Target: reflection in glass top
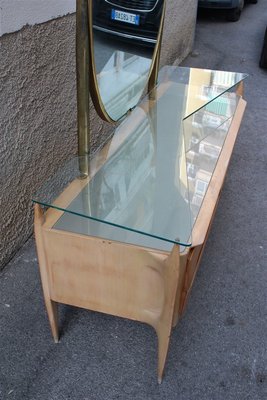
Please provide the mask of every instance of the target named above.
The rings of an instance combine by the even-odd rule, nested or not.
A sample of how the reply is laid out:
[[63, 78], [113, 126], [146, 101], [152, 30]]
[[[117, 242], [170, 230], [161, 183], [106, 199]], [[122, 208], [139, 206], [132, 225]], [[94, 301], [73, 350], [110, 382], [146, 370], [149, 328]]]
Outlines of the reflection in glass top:
[[93, 12], [93, 40], [95, 68], [96, 72], [99, 92], [104, 107], [109, 116], [115, 121], [121, 118], [138, 103], [148, 82], [149, 74], [153, 56], [157, 41], [162, 15], [164, 0], [143, 0], [136, 2], [130, 2], [127, 0], [114, 0], [110, 1], [102, 0], [95, 0], [92, 2]]
[[215, 168], [230, 126], [232, 118], [230, 118], [211, 132], [207, 132], [208, 135], [199, 142], [195, 143], [186, 154], [187, 167], [188, 183], [192, 223], [195, 222], [199, 212]]
[[[192, 227], [200, 208], [219, 156], [239, 99], [235, 93], [227, 92], [210, 102], [210, 93], [206, 102], [202, 98], [203, 107], [195, 113], [184, 119], [187, 113], [192, 88], [188, 83], [191, 73], [196, 71], [189, 69], [175, 70], [171, 67], [161, 74], [162, 81], [154, 92], [144, 100], [120, 125], [115, 131], [111, 139], [94, 156], [89, 162], [90, 166], [89, 177], [85, 179], [80, 179], [79, 166], [79, 159], [74, 159], [69, 163], [41, 189], [34, 199], [38, 203], [64, 211], [54, 226], [56, 228], [164, 250], [169, 250], [172, 243], [178, 243], [185, 246], [191, 245], [191, 237]], [[206, 80], [204, 80], [202, 93], [206, 93]], [[195, 98], [198, 107], [198, 96], [199, 90]]]
[[230, 90], [249, 76], [243, 73], [220, 71], [183, 67], [166, 66], [161, 69], [159, 76], [159, 82], [172, 82], [179, 83], [185, 87], [183, 92], [186, 98], [184, 103], [183, 118], [186, 119], [194, 113], [204, 107], [225, 92]]
[[[181, 105], [182, 99], [175, 85], [171, 85], [163, 94], [159, 93], [156, 102], [148, 100], [142, 106], [151, 108], [146, 112], [142, 107], [136, 107], [129, 117], [117, 128], [111, 140], [96, 156], [90, 164], [90, 179], [79, 180], [79, 166], [78, 162], [68, 166], [55, 177], [53, 183], [49, 182], [39, 195], [34, 200], [43, 204], [64, 210], [68, 212], [83, 216], [128, 230], [163, 240], [189, 245], [191, 241], [190, 236], [191, 228], [186, 171], [186, 162], [183, 135], [178, 134], [182, 131]], [[77, 193], [72, 200], [62, 205], [62, 198], [54, 194], [50, 200], [48, 195], [52, 187], [60, 188], [59, 194], [62, 190], [62, 186], [67, 188], [64, 193], [68, 198], [68, 190], [71, 194], [73, 183], [77, 188]], [[119, 233], [114, 230], [114, 236]]]

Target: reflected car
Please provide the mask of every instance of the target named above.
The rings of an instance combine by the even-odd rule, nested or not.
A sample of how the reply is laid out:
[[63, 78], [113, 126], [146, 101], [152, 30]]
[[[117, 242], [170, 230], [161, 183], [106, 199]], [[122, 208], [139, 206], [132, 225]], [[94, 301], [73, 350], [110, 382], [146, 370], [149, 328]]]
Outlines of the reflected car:
[[256, 4], [258, 0], [198, 0], [198, 4], [200, 8], [209, 8], [222, 9], [226, 9], [227, 11], [227, 18], [228, 20], [233, 22], [238, 21], [241, 15], [242, 10], [243, 10], [245, 2]]
[[103, 32], [114, 35], [122, 39], [134, 41], [153, 46], [156, 44], [161, 18], [164, 0], [94, 0], [93, 5], [93, 22], [94, 28]]

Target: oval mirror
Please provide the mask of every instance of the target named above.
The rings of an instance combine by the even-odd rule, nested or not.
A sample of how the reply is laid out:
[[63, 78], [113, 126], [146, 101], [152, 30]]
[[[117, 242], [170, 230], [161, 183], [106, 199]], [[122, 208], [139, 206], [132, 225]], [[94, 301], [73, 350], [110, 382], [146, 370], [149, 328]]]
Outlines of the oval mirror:
[[165, 5], [165, 0], [89, 0], [90, 56], [91, 61], [90, 70], [90, 91], [95, 108], [102, 119], [111, 122], [118, 121], [130, 110], [136, 106], [149, 82], [151, 87], [151, 80], [156, 81], [163, 25]]

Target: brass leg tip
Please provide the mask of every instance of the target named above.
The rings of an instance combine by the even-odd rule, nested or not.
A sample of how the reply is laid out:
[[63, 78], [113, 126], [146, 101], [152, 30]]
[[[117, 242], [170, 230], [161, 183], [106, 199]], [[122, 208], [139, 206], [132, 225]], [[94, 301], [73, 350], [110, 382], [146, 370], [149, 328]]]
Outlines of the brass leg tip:
[[161, 384], [162, 382], [162, 377], [158, 377], [158, 384]]

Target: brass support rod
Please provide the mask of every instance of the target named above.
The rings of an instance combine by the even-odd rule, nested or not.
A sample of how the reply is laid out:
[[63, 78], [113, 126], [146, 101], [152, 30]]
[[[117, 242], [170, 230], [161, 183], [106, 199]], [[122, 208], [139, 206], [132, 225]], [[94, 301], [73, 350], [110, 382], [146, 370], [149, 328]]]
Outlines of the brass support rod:
[[88, 18], [88, 0], [76, 0], [76, 62], [77, 84], [77, 110], [78, 132], [78, 154], [80, 158], [80, 170], [81, 174], [87, 176], [89, 172], [88, 169], [88, 157], [90, 149], [89, 102], [89, 41]]
[[154, 96], [153, 91], [155, 88], [155, 87], [157, 84], [158, 75], [160, 62], [160, 55], [161, 43], [161, 39], [159, 39], [160, 41], [159, 49], [157, 53], [154, 66], [148, 83], [148, 93], [152, 94], [151, 95], [151, 99], [155, 100], [154, 99]]
[[[164, 1], [163, 5], [162, 16], [160, 25], [159, 30], [156, 47], [154, 51], [155, 51], [156, 55], [151, 73], [148, 84], [148, 93], [152, 92], [156, 85], [157, 85], [158, 75], [160, 64], [160, 59], [162, 43], [162, 39], [164, 27], [164, 23], [166, 10], [166, 2]], [[151, 93], [151, 99], [153, 99], [154, 95], [155, 94]]]

